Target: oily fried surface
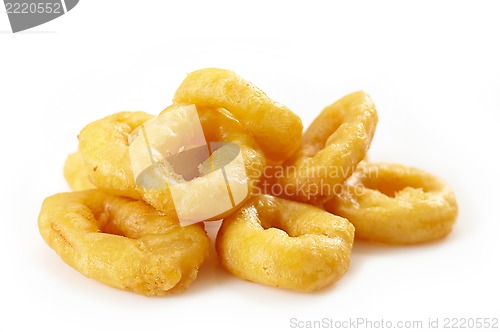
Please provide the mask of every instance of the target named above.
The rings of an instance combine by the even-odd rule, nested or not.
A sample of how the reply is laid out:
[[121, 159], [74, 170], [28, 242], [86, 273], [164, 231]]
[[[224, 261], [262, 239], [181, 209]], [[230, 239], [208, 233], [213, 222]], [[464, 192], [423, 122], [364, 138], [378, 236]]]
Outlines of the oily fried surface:
[[145, 203], [111, 195], [95, 190], [57, 194], [46, 199], [42, 206], [38, 222], [40, 233], [49, 246], [68, 264], [84, 275], [110, 286], [131, 291], [148, 296], [157, 296], [184, 291], [196, 277], [199, 268], [209, 254], [209, 240], [201, 223], [181, 228], [177, 221], [165, 217]]
[[174, 103], [192, 103], [200, 106], [221, 107], [226, 109], [230, 112], [241, 122], [243, 126], [255, 139], [264, 152], [268, 160], [275, 162], [281, 162], [287, 159], [298, 149], [303, 129], [301, 119], [287, 107], [272, 100], [262, 91], [233, 72], [227, 70], [215, 68], [207, 68], [191, 72], [179, 86], [174, 97]]
[[325, 204], [325, 208], [329, 211], [349, 219], [356, 228], [356, 237], [387, 243], [400, 244], [412, 244], [425, 242], [441, 238], [448, 234], [452, 229], [458, 213], [457, 203], [452, 189], [440, 179], [430, 173], [414, 168], [398, 164], [380, 163], [361, 163], [356, 172], [345, 184], [345, 190], [330, 201]]
[[378, 120], [376, 109], [370, 97], [362, 91], [358, 91], [345, 96], [333, 104], [325, 108], [313, 122], [303, 135], [301, 147], [293, 157], [284, 164], [287, 169], [286, 175], [276, 180], [286, 189], [285, 196], [296, 200], [316, 204], [322, 203], [332, 197], [336, 187], [344, 182], [355, 170], [358, 163], [365, 157], [373, 138]]
[[302, 135], [302, 121], [289, 108], [270, 99], [264, 92], [231, 71], [213, 67], [190, 72], [176, 91], [173, 104], [157, 116], [139, 112], [120, 112], [90, 123], [80, 131], [78, 152], [69, 155], [64, 166], [64, 177], [74, 192], [54, 195], [44, 200], [38, 221], [40, 233], [49, 246], [68, 264], [84, 275], [111, 286], [150, 296], [157, 296], [184, 291], [197, 276], [198, 270], [210, 252], [209, 239], [200, 221], [223, 220], [216, 239], [216, 248], [221, 265], [237, 277], [262, 284], [305, 292], [321, 289], [341, 279], [349, 267], [355, 228], [357, 238], [392, 244], [414, 244], [442, 238], [451, 231], [458, 213], [457, 203], [450, 186], [426, 171], [401, 165], [369, 162], [367, 155], [378, 121], [377, 111], [370, 97], [361, 91], [349, 94], [324, 109]]
[[119, 112], [96, 121], [92, 122], [82, 129], [79, 135], [79, 152], [84, 162], [90, 177], [91, 182], [98, 188], [104, 191], [114, 194], [138, 199], [141, 197], [136, 190], [135, 181], [130, 167], [130, 163], [128, 151], [128, 143], [129, 137], [133, 130], [148, 120], [154, 117], [144, 112]]
[[217, 236], [216, 247], [220, 262], [228, 271], [240, 278], [268, 285], [308, 292], [325, 287], [340, 279], [348, 269], [355, 228], [346, 219], [331, 214], [319, 208], [266, 195], [260, 195], [252, 198], [237, 212], [224, 220]]
[[72, 191], [77, 191], [95, 189], [95, 187], [90, 180], [88, 171], [84, 164], [83, 160], [78, 152], [75, 152], [68, 155], [64, 165], [64, 171], [63, 171], [65, 179]]

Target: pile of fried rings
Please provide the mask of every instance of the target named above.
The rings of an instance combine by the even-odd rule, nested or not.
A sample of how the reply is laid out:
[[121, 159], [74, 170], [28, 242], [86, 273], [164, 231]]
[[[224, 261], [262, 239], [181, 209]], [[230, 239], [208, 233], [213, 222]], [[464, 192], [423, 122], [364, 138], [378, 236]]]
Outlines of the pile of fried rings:
[[[207, 141], [229, 141], [240, 145], [248, 177], [249, 193], [242, 203], [223, 214], [215, 245], [219, 262], [228, 271], [239, 278], [267, 285], [307, 292], [323, 288], [340, 279], [348, 269], [354, 237], [390, 244], [417, 244], [442, 238], [451, 231], [457, 216], [457, 204], [453, 192], [447, 184], [435, 176], [419, 169], [396, 164], [370, 162], [366, 156], [376, 129], [378, 118], [374, 103], [364, 91], [349, 94], [324, 109], [304, 133], [300, 118], [285, 106], [270, 99], [264, 92], [231, 71], [209, 67], [188, 74], [175, 93], [173, 104], [192, 104], [196, 105]], [[210, 252], [210, 240], [204, 228], [204, 221], [186, 226], [180, 226], [168, 189], [149, 189], [137, 185], [131, 170], [128, 149], [134, 130], [155, 117], [142, 112], [120, 112], [88, 124], [79, 134], [78, 152], [69, 155], [63, 172], [72, 191], [45, 198], [39, 217], [39, 229], [44, 240], [68, 264], [84, 275], [110, 286], [150, 296], [157, 296], [184, 291], [197, 276], [198, 271]]]

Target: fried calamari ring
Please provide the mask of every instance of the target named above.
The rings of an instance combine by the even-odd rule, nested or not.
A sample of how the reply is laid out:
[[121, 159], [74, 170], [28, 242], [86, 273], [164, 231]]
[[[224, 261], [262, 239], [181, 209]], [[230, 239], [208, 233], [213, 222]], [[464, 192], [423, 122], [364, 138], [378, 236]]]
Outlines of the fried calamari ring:
[[50, 247], [69, 265], [84, 275], [113, 287], [130, 291], [149, 296], [159, 296], [171, 293], [176, 293], [184, 291], [196, 277], [199, 268], [209, 254], [209, 239], [201, 223], [181, 228], [177, 221], [167, 218], [145, 203], [100, 192], [96, 190], [57, 194], [46, 199], [42, 206], [38, 222], [41, 235]]
[[378, 119], [375, 107], [369, 96], [363, 92], [359, 91], [345, 96], [333, 104], [325, 108], [321, 113], [312, 123], [303, 135], [301, 148], [292, 158], [285, 163], [285, 174], [277, 178], [278, 182], [284, 189], [285, 196], [304, 202], [316, 204], [324, 202], [333, 196], [336, 187], [345, 181], [355, 170], [358, 163], [364, 158], [373, 138]]
[[255, 139], [270, 161], [279, 162], [286, 160], [298, 149], [303, 129], [301, 119], [285, 106], [272, 100], [262, 91], [233, 72], [227, 70], [215, 68], [208, 68], [191, 72], [183, 81], [176, 92], [174, 98], [175, 103], [191, 103], [202, 106], [219, 107], [227, 109], [241, 122], [244, 127]]
[[95, 187], [90, 180], [88, 172], [86, 168], [83, 160], [78, 152], [69, 154], [65, 162], [64, 169], [64, 176], [66, 181], [71, 189], [71, 190], [76, 191], [95, 189]]
[[[135, 198], [141, 198], [154, 207], [171, 217], [175, 217], [180, 206], [174, 206], [170, 190], [167, 185], [162, 188], [150, 188], [138, 185], [131, 168], [129, 152], [129, 142], [133, 142], [133, 136], [137, 134], [137, 129], [148, 121], [154, 118], [150, 115], [140, 112], [122, 112], [107, 117], [87, 125], [81, 132], [79, 136], [79, 150], [85, 162], [92, 183], [101, 190], [115, 194]], [[250, 135], [246, 133], [241, 124], [226, 111], [221, 109], [198, 108], [198, 114], [207, 142], [230, 142], [239, 146], [243, 159], [247, 177], [246, 181], [248, 188], [247, 198], [252, 192], [255, 184], [266, 162], [263, 153]], [[185, 210], [200, 204], [200, 199], [196, 196], [194, 191], [184, 198], [183, 204], [187, 204]], [[209, 186], [212, 178], [209, 173], [207, 177], [202, 176], [193, 180], [202, 188]], [[217, 220], [235, 211], [242, 203], [210, 219]], [[163, 114], [187, 105], [174, 105], [161, 112]], [[208, 169], [206, 167], [199, 166], [203, 169]], [[227, 174], [230, 178], [232, 174]]]
[[430, 241], [444, 237], [450, 232], [455, 222], [458, 212], [457, 203], [452, 189], [445, 183], [430, 173], [414, 168], [396, 164], [376, 163], [361, 163], [356, 171], [344, 186], [344, 191], [325, 204], [325, 208], [329, 211], [349, 219], [354, 225], [356, 229], [356, 237], [365, 239], [394, 244], [412, 244]]
[[223, 221], [217, 236], [216, 247], [220, 262], [231, 273], [243, 279], [268, 285], [308, 292], [325, 287], [340, 279], [348, 269], [354, 234], [354, 228], [348, 220], [334, 215], [314, 206], [282, 199], [267, 195], [258, 195], [249, 200], [241, 209]]

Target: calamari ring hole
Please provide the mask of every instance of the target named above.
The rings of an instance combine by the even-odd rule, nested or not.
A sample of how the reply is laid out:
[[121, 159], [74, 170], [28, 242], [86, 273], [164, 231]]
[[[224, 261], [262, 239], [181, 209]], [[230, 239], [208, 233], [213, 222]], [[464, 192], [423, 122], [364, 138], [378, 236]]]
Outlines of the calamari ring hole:
[[285, 219], [281, 212], [277, 206], [272, 206], [268, 204], [264, 206], [267, 203], [260, 202], [256, 206], [251, 208], [251, 214], [255, 216], [259, 223], [261, 227], [265, 230], [276, 229], [285, 233], [290, 237], [298, 237], [303, 234], [298, 233], [296, 229], [290, 228], [284, 220]]
[[95, 224], [98, 228], [100, 232], [120, 236], [125, 236], [124, 232], [117, 226], [116, 217], [114, 212], [109, 202], [105, 202], [101, 203], [94, 201], [88, 201], [86, 205], [93, 215], [95, 220]]
[[328, 125], [318, 129], [315, 134], [318, 135], [317, 140], [314, 144], [310, 144], [307, 151], [307, 155], [311, 157], [315, 155], [322, 150], [328, 145], [336, 138], [336, 134], [341, 126], [343, 125], [343, 118], [339, 118], [337, 119], [330, 119], [330, 123]]
[[440, 188], [438, 181], [434, 178], [422, 172], [414, 170], [404, 172], [397, 170], [391, 170], [383, 168], [372, 168], [370, 167], [368, 171], [359, 176], [360, 183], [365, 187], [379, 192], [387, 196], [392, 198], [396, 197], [398, 193], [406, 189], [412, 189], [421, 190], [425, 193], [436, 191]]
[[[364, 108], [357, 104], [356, 96], [364, 93], [359, 91], [346, 96], [345, 96], [333, 104], [326, 107], [317, 119], [313, 123], [321, 119], [322, 126], [316, 126], [314, 131], [315, 141], [308, 144], [306, 151], [306, 155], [312, 157], [327, 146], [332, 144], [334, 140], [338, 138], [339, 132], [341, 129], [345, 132], [364, 132], [362, 124], [356, 122], [361, 121], [366, 115], [360, 111]], [[307, 130], [304, 136], [308, 136]]]

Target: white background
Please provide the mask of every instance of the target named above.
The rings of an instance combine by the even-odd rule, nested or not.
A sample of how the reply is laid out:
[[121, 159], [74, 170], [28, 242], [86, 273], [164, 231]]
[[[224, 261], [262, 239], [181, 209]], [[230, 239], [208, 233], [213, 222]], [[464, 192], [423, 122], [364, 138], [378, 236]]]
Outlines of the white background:
[[[81, 1], [71, 12], [51, 22], [22, 33], [11, 34], [6, 13], [0, 13], [0, 45], [1, 187], [0, 294], [2, 308], [0, 331], [12, 331], [30, 328], [58, 331], [171, 331], [216, 328], [220, 330], [289, 330], [291, 318], [306, 320], [364, 318], [375, 320], [420, 320], [454, 318], [500, 318], [498, 256], [499, 252], [498, 181], [500, 65], [500, 25], [498, 1], [417, 1], [285, 2], [183, 1], [182, 5], [164, 1]], [[90, 121], [121, 110], [142, 110], [156, 114], [169, 104], [176, 88], [188, 72], [207, 66], [223, 67], [237, 72], [298, 113], [306, 126], [322, 108], [345, 94], [360, 89], [367, 91], [376, 102], [380, 120], [370, 154], [372, 160], [404, 163], [428, 170], [448, 181], [455, 189], [461, 212], [453, 233], [445, 240], [425, 245], [398, 248], [356, 241], [348, 274], [331, 288], [312, 294], [302, 294], [241, 281], [220, 269], [213, 254], [194, 283], [183, 295], [160, 298], [151, 298], [116, 290], [84, 277], [69, 267], [44, 243], [37, 230], [37, 216], [44, 197], [67, 190], [61, 171], [66, 155], [76, 149], [78, 131]], [[217, 227], [209, 226], [212, 235]]]

